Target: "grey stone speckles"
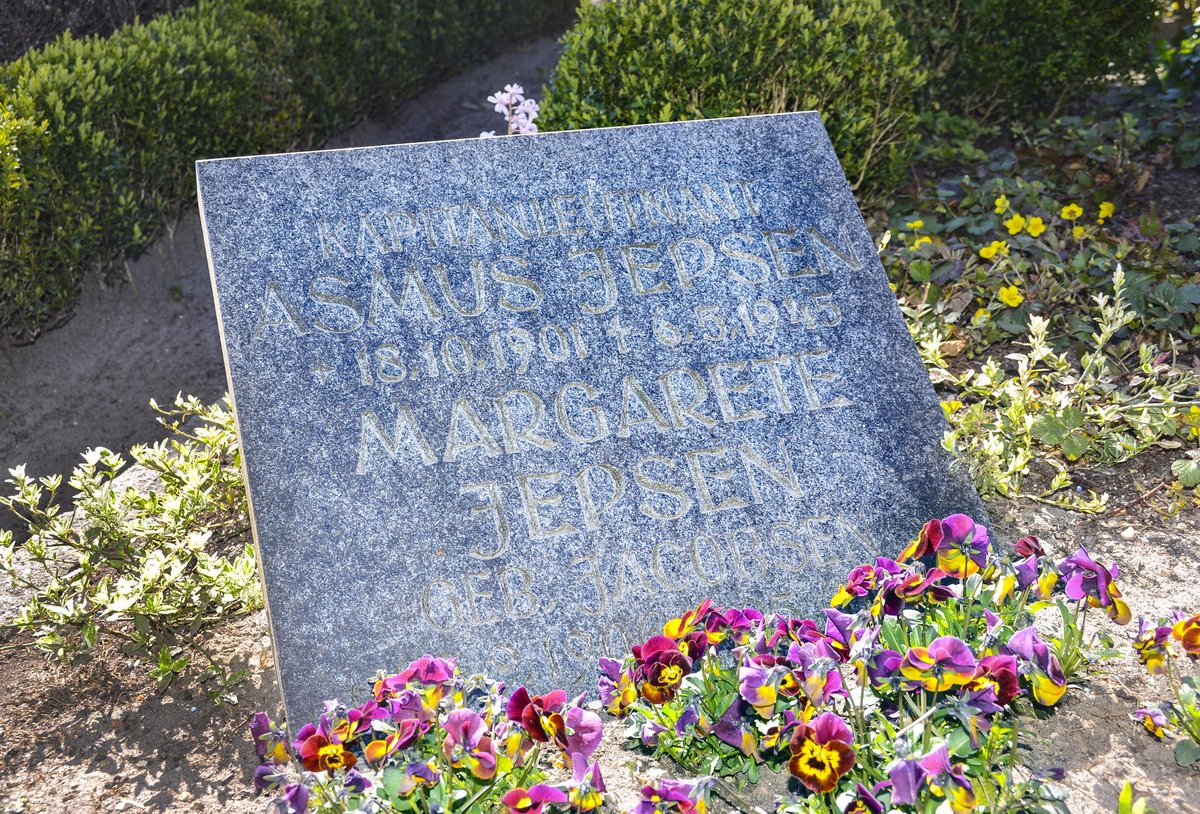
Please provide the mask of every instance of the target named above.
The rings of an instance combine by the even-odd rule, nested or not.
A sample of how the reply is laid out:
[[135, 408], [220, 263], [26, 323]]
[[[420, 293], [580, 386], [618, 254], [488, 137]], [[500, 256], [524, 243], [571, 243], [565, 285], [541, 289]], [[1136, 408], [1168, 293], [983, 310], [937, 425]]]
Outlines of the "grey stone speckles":
[[945, 422], [819, 117], [806, 113], [538, 135], [206, 161], [196, 171], [284, 693], [294, 723], [313, 717], [326, 697], [358, 698], [368, 677], [429, 651], [536, 689], [592, 687], [597, 655], [615, 655], [700, 599], [800, 612], [818, 609], [851, 565], [902, 546], [930, 516], [981, 511], [978, 497], [940, 448]]

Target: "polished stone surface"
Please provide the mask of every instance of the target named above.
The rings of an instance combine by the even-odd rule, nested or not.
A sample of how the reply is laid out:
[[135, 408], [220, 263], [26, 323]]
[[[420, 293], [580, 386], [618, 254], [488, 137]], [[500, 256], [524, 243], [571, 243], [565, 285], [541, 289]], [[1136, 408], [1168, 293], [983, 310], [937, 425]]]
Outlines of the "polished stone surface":
[[808, 613], [822, 606], [850, 566], [903, 545], [930, 516], [982, 511], [977, 496], [940, 447], [945, 421], [818, 115], [807, 113], [208, 161], [197, 164], [201, 203], [285, 698], [294, 723], [312, 718], [324, 697], [358, 698], [368, 677], [429, 651], [538, 689], [592, 687], [597, 655], [615, 655], [700, 599]]

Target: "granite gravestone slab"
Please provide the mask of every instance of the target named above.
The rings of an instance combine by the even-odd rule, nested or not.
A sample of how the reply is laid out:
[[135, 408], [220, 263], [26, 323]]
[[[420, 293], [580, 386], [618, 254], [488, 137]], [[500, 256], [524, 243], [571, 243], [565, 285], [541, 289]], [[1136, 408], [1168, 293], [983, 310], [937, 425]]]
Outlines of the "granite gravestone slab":
[[325, 697], [351, 698], [373, 673], [429, 651], [508, 680], [577, 690], [592, 686], [597, 655], [618, 653], [700, 599], [809, 613], [824, 602], [851, 565], [900, 548], [930, 516], [981, 511], [977, 495], [940, 448], [945, 422], [818, 114], [803, 113], [561, 133], [204, 161], [197, 164], [201, 205], [284, 694], [291, 721], [311, 718]]

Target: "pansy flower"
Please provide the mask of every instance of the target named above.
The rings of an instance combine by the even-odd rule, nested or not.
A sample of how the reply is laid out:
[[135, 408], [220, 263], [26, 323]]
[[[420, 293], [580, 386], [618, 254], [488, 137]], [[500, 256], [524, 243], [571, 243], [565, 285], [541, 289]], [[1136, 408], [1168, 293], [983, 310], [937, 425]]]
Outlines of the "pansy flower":
[[943, 745], [938, 749], [932, 752], [920, 760], [920, 765], [925, 773], [925, 785], [934, 796], [945, 800], [953, 814], [967, 814], [974, 810], [976, 799], [972, 785], [960, 766], [956, 766], [951, 763], [947, 746]]
[[1163, 708], [1144, 708], [1136, 710], [1131, 719], [1139, 722], [1153, 735], [1158, 739], [1162, 740], [1174, 734]]
[[270, 763], [265, 763], [256, 767], [253, 777], [253, 784], [256, 789], [260, 790], [269, 790], [277, 787], [283, 783], [287, 776], [286, 769]]
[[549, 803], [559, 804], [568, 802], [568, 795], [563, 791], [555, 787], [543, 784], [538, 784], [527, 790], [519, 787], [511, 790], [503, 796], [501, 802], [504, 807], [505, 814], [541, 814], [545, 805]]
[[986, 565], [989, 549], [989, 541], [987, 529], [965, 514], [955, 514], [942, 520], [943, 539], [936, 547], [937, 562], [938, 568], [951, 577], [963, 579], [978, 572]]
[[866, 595], [877, 587], [880, 581], [901, 572], [901, 567], [895, 562], [887, 558], [879, 557], [874, 564], [864, 564], [854, 567], [847, 576], [846, 583], [840, 586], [830, 603], [833, 608], [844, 607], [855, 599]]
[[[337, 770], [353, 768], [358, 758], [341, 743], [332, 740], [324, 734], [315, 731], [305, 736], [296, 751], [305, 770], [312, 772], [326, 771], [331, 774]], [[305, 733], [303, 728], [300, 734]]]
[[632, 674], [622, 668], [621, 662], [605, 657], [599, 658], [600, 674], [598, 681], [598, 690], [601, 702], [609, 713], [620, 718], [626, 715], [630, 706], [638, 699], [638, 691]]
[[1090, 607], [1104, 607], [1110, 618], [1119, 625], [1127, 624], [1131, 619], [1130, 609], [1124, 601], [1115, 581], [1119, 572], [1115, 565], [1106, 568], [1098, 563], [1089, 556], [1085, 548], [1081, 547], [1076, 553], [1062, 562], [1058, 568], [1067, 582], [1065, 588], [1066, 595], [1073, 600], [1086, 600]]
[[601, 807], [604, 802], [603, 794], [607, 789], [598, 764], [594, 762], [586, 765], [582, 763], [576, 764], [573, 771], [573, 783], [568, 790], [568, 803], [573, 811], [586, 812], [595, 810]]
[[901, 758], [888, 765], [886, 769], [891, 785], [891, 805], [914, 805], [919, 801], [920, 793], [926, 773], [919, 760], [913, 759]]
[[1061, 666], [1057, 659], [1037, 633], [1035, 628], [1031, 626], [1013, 634], [1006, 646], [1009, 652], [1021, 659], [1020, 674], [1029, 681], [1035, 701], [1045, 706], [1052, 706], [1058, 702], [1066, 690], [1066, 678]]
[[779, 694], [779, 682], [791, 672], [786, 665], [778, 663], [775, 657], [763, 655], [748, 655], [743, 661], [738, 671], [739, 693], [744, 700], [751, 705], [762, 718], [766, 719], [772, 717]]
[[974, 676], [968, 687], [974, 691], [990, 687], [994, 690], [996, 703], [1006, 707], [1020, 692], [1018, 674], [1019, 668], [1016, 658], [1011, 655], [997, 654], [984, 657], [980, 659]]
[[1188, 618], [1179, 620], [1172, 626], [1172, 636], [1180, 642], [1185, 652], [1194, 657], [1200, 655], [1200, 613]]
[[861, 783], [857, 783], [853, 797], [845, 807], [843, 814], [884, 814], [884, 805], [877, 799], [876, 795], [885, 784], [877, 785], [873, 790], [866, 787]]
[[405, 719], [397, 722], [397, 727], [394, 731], [386, 733], [384, 737], [373, 740], [364, 747], [364, 757], [370, 765], [376, 766], [380, 764], [387, 758], [398, 751], [412, 745], [426, 730], [426, 726], [414, 719]]
[[705, 814], [707, 809], [707, 797], [709, 785], [704, 779], [692, 782], [663, 779], [656, 785], [643, 787], [638, 805], [631, 809], [627, 814]]
[[405, 767], [403, 775], [400, 779], [396, 792], [401, 796], [406, 797], [411, 795], [419, 788], [432, 788], [439, 782], [441, 775], [435, 768], [432, 762], [412, 762]]
[[761, 740], [761, 746], [765, 749], [771, 750], [779, 747], [790, 740], [792, 730], [800, 723], [795, 713], [790, 709], [785, 708], [781, 716], [778, 716], [771, 721]]
[[1139, 618], [1139, 631], [1133, 642], [1133, 646], [1138, 656], [1139, 662], [1146, 667], [1150, 674], [1162, 675], [1166, 673], [1166, 666], [1165, 662], [1168, 655], [1168, 643], [1172, 633], [1172, 626], [1154, 626], [1146, 618]]
[[1034, 535], [1024, 535], [1015, 542], [1014, 547], [1017, 555], [1023, 558], [1034, 556], [1044, 556], [1044, 547], [1040, 539]]
[[682, 681], [692, 669], [692, 660], [679, 649], [675, 641], [665, 636], [654, 636], [636, 650], [636, 657], [642, 661], [641, 669], [644, 680], [640, 687], [641, 695], [652, 704], [663, 704], [673, 700]]
[[897, 616], [907, 604], [917, 604], [923, 601], [934, 603], [945, 601], [956, 596], [953, 589], [940, 584], [941, 579], [947, 575], [938, 568], [933, 568], [923, 574], [918, 571], [904, 572], [887, 580], [881, 588], [871, 612], [875, 615]]
[[486, 723], [478, 713], [468, 709], [454, 709], [447, 717], [443, 727], [446, 734], [443, 743], [443, 753], [452, 766], [456, 768], [465, 766], [476, 778], [487, 780], [495, 776], [497, 765], [496, 749], [492, 739], [487, 733]]
[[281, 765], [287, 763], [289, 759], [286, 742], [286, 734], [284, 730], [273, 723], [265, 712], [257, 712], [252, 717], [249, 724], [249, 731], [257, 753], [261, 759], [276, 765]]
[[878, 690], [894, 688], [898, 682], [900, 668], [904, 661], [904, 656], [895, 650], [884, 648], [873, 654], [862, 662], [860, 673], [865, 670], [872, 688]]
[[921, 560], [933, 555], [942, 541], [944, 534], [941, 519], [931, 519], [921, 529], [916, 540], [912, 541], [896, 558], [896, 563], [902, 563], [910, 559]]
[[301, 783], [286, 785], [281, 797], [276, 799], [277, 807], [284, 814], [305, 814], [308, 808], [310, 793], [308, 787]]
[[1058, 580], [1058, 574], [1052, 567], [1042, 568], [1043, 559], [1040, 554], [1032, 553], [1014, 565], [1018, 588], [1029, 591], [1029, 595], [1039, 600], [1046, 601], [1050, 599], [1054, 587]]
[[826, 640], [789, 647], [788, 660], [798, 665], [801, 680], [800, 688], [813, 706], [819, 707], [828, 704], [833, 697], [847, 695], [839, 668], [840, 660]]
[[710, 640], [717, 641], [713, 637], [715, 628], [719, 630], [723, 629], [735, 645], [746, 645], [754, 634], [755, 629], [763, 623], [764, 619], [762, 613], [755, 609], [751, 608], [740, 609], [736, 608], [729, 608], [719, 615], [714, 614], [710, 615], [708, 627]]
[[809, 723], [799, 725], [793, 733], [790, 744], [789, 772], [814, 793], [826, 793], [835, 789], [839, 781], [854, 766], [853, 734], [843, 719], [831, 712], [824, 712]]
[[348, 710], [334, 728], [334, 732], [338, 741], [344, 743], [349, 743], [362, 734], [370, 730], [374, 721], [389, 718], [389, 710], [382, 708], [375, 700], [369, 700], [359, 707]]
[[509, 699], [506, 710], [506, 719], [520, 724], [532, 739], [540, 743], [547, 743], [566, 726], [560, 711], [568, 699], [564, 690], [555, 690], [544, 695], [531, 697], [525, 687], [519, 687]]
[[740, 696], [734, 698], [725, 712], [713, 727], [713, 733], [723, 742], [738, 749], [747, 756], [755, 752], [756, 746], [754, 735], [743, 726], [743, 719], [746, 709], [746, 704]]
[[952, 636], [943, 636], [932, 641], [928, 647], [911, 647], [905, 655], [900, 667], [901, 674], [910, 686], [933, 692], [939, 692], [970, 683], [975, 677], [978, 664], [975, 657], [964, 641]]
[[565, 728], [556, 734], [555, 742], [565, 757], [567, 768], [571, 768], [577, 762], [586, 763], [597, 748], [602, 738], [602, 721], [598, 714], [584, 708], [577, 703], [573, 703], [567, 711], [565, 718]]
[[372, 784], [369, 779], [356, 769], [351, 768], [346, 774], [343, 783], [343, 792], [352, 795], [360, 795], [364, 793], [366, 789], [371, 787]]

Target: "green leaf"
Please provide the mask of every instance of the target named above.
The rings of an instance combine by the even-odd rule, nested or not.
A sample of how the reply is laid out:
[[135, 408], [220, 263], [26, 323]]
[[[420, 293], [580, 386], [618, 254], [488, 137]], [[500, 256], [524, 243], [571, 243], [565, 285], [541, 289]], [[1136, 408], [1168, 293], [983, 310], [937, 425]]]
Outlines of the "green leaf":
[[1180, 766], [1187, 767], [1191, 766], [1200, 760], [1200, 745], [1189, 739], [1182, 739], [1176, 744], [1175, 753], [1175, 757], [1177, 762]]
[[1182, 485], [1189, 488], [1200, 486], [1200, 458], [1192, 457], [1175, 460], [1171, 466], [1171, 471], [1179, 480]]

